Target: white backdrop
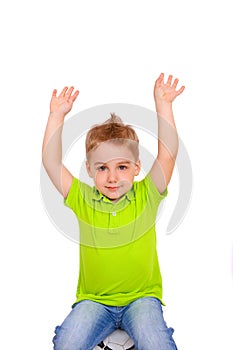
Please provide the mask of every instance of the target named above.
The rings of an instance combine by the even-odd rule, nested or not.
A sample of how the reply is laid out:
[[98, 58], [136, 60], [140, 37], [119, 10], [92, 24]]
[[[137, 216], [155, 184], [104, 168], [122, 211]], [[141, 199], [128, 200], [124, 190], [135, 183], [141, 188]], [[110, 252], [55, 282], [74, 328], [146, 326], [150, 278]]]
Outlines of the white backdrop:
[[44, 131], [49, 111], [50, 96], [54, 88], [61, 89], [66, 85], [73, 85], [81, 91], [71, 115], [90, 107], [106, 103], [130, 103], [154, 110], [153, 90], [154, 82], [160, 72], [175, 74], [187, 88], [174, 104], [174, 112], [178, 130], [191, 158], [194, 180], [192, 201], [185, 219], [175, 232], [169, 236], [164, 233], [172, 210], [173, 193], [177, 193], [176, 173], [169, 187], [171, 202], [167, 198], [167, 205], [158, 224], [159, 253], [164, 280], [165, 317], [169, 325], [175, 328], [174, 336], [179, 350], [232, 349], [232, 240], [232, 136], [231, 122], [232, 116], [232, 19], [229, 1], [140, 1], [57, 1], [37, 2], [24, 0], [8, 2], [1, 6], [0, 16], [1, 36], [1, 153], [1, 186], [2, 192], [0, 261], [1, 265], [1, 345], [4, 350], [18, 348], [26, 350], [52, 349], [53, 330], [66, 316], [75, 297], [78, 272], [78, 246], [58, 232], [47, 216], [41, 199], [40, 186], [41, 148]]

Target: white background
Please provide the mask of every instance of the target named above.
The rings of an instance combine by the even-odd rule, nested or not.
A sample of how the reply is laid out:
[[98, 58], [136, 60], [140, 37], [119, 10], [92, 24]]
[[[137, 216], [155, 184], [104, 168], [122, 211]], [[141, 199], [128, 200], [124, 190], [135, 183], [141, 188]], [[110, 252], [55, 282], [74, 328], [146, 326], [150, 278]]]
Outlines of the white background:
[[[169, 198], [158, 227], [159, 251], [164, 279], [165, 319], [175, 330], [174, 337], [180, 350], [232, 349], [232, 175], [232, 130], [231, 126], [232, 112], [232, 18], [229, 1], [120, 1], [52, 1], [40, 2], [22, 0], [8, 2], [1, 6], [1, 73], [1, 188], [2, 192], [0, 261], [1, 271], [1, 296], [0, 300], [1, 336], [1, 348], [32, 350], [52, 349], [51, 340], [55, 326], [61, 322], [69, 311], [75, 297], [78, 269], [78, 246], [58, 232], [47, 216], [41, 200], [40, 189], [41, 146], [49, 109], [50, 96], [54, 88], [61, 89], [66, 85], [73, 85], [81, 91], [71, 115], [96, 105], [119, 102], [139, 105], [154, 110], [153, 91], [154, 81], [161, 72], [175, 74], [186, 87], [186, 91], [173, 104], [178, 131], [188, 151], [192, 162], [194, 181], [192, 201], [184, 221], [172, 235], [166, 236], [166, 226], [170, 215]], [[175, 176], [169, 187], [170, 194], [177, 190]]]

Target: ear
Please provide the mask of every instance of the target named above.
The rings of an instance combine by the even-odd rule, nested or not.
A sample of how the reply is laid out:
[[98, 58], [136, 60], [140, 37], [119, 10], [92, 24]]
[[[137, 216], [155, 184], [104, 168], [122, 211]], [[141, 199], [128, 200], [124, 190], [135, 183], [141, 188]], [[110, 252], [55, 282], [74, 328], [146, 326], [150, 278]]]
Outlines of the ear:
[[86, 159], [86, 169], [89, 176], [89, 177], [93, 178], [91, 171], [90, 165], [88, 161]]
[[135, 176], [139, 175], [141, 168], [141, 163], [139, 159], [135, 164]]

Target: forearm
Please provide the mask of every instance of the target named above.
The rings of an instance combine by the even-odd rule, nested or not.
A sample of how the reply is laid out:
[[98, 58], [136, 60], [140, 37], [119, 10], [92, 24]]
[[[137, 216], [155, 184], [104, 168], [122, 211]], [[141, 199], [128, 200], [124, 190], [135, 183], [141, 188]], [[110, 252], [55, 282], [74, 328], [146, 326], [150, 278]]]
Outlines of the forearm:
[[176, 127], [172, 110], [171, 106], [168, 108], [156, 108], [158, 121], [158, 153], [154, 163], [151, 169], [151, 175], [152, 179], [156, 185], [160, 193], [163, 193], [170, 181], [173, 171], [175, 163], [176, 156], [178, 151], [178, 137]]
[[55, 115], [51, 113], [49, 116], [44, 136], [43, 144], [42, 149], [42, 157], [43, 165], [45, 166], [46, 170], [48, 170], [55, 167], [56, 166], [61, 166], [62, 162], [62, 132], [64, 120], [64, 117], [61, 115]]
[[175, 122], [172, 108], [172, 104], [167, 103], [161, 104], [156, 105], [157, 116], [158, 120], [158, 160], [165, 159], [170, 159], [175, 162], [176, 157], [178, 152], [179, 140]]

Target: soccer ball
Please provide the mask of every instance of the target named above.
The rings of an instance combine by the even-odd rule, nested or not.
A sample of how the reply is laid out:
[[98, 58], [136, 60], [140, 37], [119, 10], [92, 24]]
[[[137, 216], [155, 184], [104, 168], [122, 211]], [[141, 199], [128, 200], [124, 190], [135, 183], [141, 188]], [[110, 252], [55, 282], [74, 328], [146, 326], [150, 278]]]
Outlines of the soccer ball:
[[93, 350], [98, 350], [102, 349], [109, 350], [136, 350], [136, 349], [132, 340], [126, 332], [122, 330], [118, 329], [117, 330], [110, 334], [106, 339], [96, 346]]

